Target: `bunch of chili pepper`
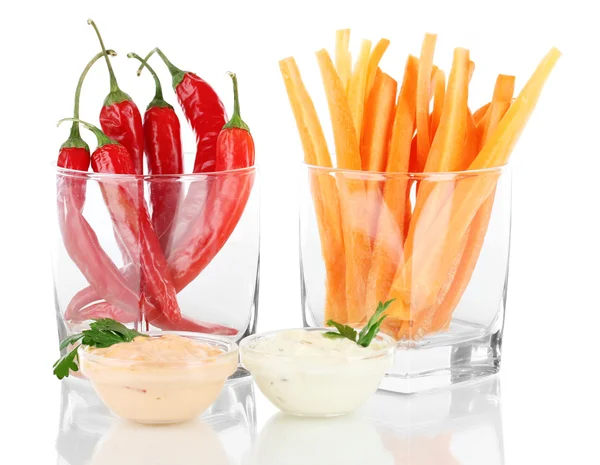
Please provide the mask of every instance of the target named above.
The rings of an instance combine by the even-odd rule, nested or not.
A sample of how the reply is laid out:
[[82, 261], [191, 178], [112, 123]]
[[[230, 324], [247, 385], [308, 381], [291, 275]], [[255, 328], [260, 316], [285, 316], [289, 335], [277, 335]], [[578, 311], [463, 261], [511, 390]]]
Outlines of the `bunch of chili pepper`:
[[[100, 245], [94, 232], [82, 214], [85, 197], [85, 178], [63, 181], [64, 176], [59, 177], [58, 195], [60, 227], [67, 251], [91, 285], [78, 292], [68, 305], [65, 319], [75, 321], [109, 316], [125, 323], [138, 322], [141, 318], [162, 329], [183, 330], [234, 335], [238, 331], [219, 325], [194, 321], [181, 315], [176, 295], [199, 275], [225, 244], [242, 215], [253, 185], [254, 171], [231, 174], [225, 171], [247, 168], [254, 164], [254, 143], [247, 126], [240, 117], [237, 78], [231, 73], [234, 90], [234, 114], [227, 124], [225, 109], [213, 88], [198, 76], [175, 67], [159, 49], [154, 49], [145, 60], [135, 54], [129, 54], [150, 71], [155, 81], [155, 96], [146, 109], [143, 125], [137, 105], [118, 86], [109, 58], [114, 52], [106, 50], [96, 25], [91, 21], [103, 50], [87, 67], [78, 85], [71, 137], [61, 148], [58, 166], [86, 172], [90, 164], [89, 149], [78, 133], [80, 123], [96, 134], [98, 146], [91, 156], [92, 169], [100, 173], [125, 175], [116, 182], [107, 177], [99, 182], [125, 262], [124, 268], [118, 269]], [[151, 184], [150, 201], [153, 213], [151, 218], [143, 196], [142, 178], [144, 145], [149, 174], [176, 176], [184, 173], [179, 121], [173, 107], [164, 100], [159, 78], [146, 61], [155, 51], [162, 58], [172, 75], [174, 89], [185, 114], [196, 134], [197, 146], [194, 173], [209, 173], [210, 182], [193, 182], [184, 199], [181, 184], [168, 177]], [[106, 57], [111, 87], [100, 114], [100, 122], [103, 130], [79, 120], [78, 104], [82, 81], [90, 66], [102, 56]]]

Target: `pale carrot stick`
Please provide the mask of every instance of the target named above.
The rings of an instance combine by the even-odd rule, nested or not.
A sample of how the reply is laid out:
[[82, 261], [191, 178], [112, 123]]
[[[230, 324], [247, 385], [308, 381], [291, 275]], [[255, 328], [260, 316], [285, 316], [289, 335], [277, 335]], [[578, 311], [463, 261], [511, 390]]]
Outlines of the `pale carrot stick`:
[[360, 139], [362, 131], [362, 127], [366, 90], [367, 71], [371, 48], [371, 41], [367, 40], [362, 40], [361, 47], [349, 81], [347, 92], [347, 96], [355, 130], [358, 138]]
[[[451, 285], [447, 293], [441, 291], [437, 300], [438, 304], [432, 310], [433, 319], [430, 330], [437, 331], [448, 325], [454, 310], [459, 303], [470, 281], [479, 257], [484, 241], [492, 211], [495, 194], [495, 189], [479, 209], [472, 222], [466, 234], [467, 240], [464, 250], [460, 255], [460, 264], [455, 275], [451, 278]], [[490, 134], [494, 131], [510, 106], [513, 99], [515, 76], [499, 75], [497, 79], [486, 125], [483, 134], [484, 139], [480, 142], [485, 143]]]
[[351, 57], [349, 49], [350, 29], [342, 29], [336, 31], [335, 58], [335, 67], [345, 90], [347, 90], [351, 71]]
[[[342, 233], [339, 200], [335, 179], [326, 173], [315, 173], [309, 180], [313, 197], [319, 230], [323, 255], [326, 269], [326, 287], [325, 320], [330, 319], [337, 321], [346, 320], [345, 270], [344, 247]], [[331, 166], [331, 160], [321, 125], [313, 103], [303, 83], [297, 66], [293, 58], [288, 58], [280, 61], [280, 67], [305, 154], [305, 162], [310, 165]]]
[[[408, 197], [408, 184], [406, 176], [392, 177], [385, 182], [382, 208], [379, 215], [379, 220], [370, 269], [367, 290], [366, 306], [368, 318], [373, 312], [379, 301], [385, 301], [389, 292], [395, 273], [402, 259], [402, 253], [405, 234], [410, 218], [410, 201]], [[416, 101], [416, 94], [418, 74], [418, 58], [409, 55], [405, 68], [403, 80], [396, 108], [391, 137], [386, 171], [392, 173], [404, 173], [408, 172], [411, 149], [411, 143], [415, 127]]]
[[376, 44], [371, 53], [369, 59], [367, 67], [366, 85], [365, 96], [368, 101], [368, 99], [372, 89], [380, 62], [385, 52], [390, 44], [390, 40], [383, 38]]
[[468, 76], [468, 82], [470, 83], [471, 80], [475, 70], [475, 63], [471, 60], [469, 61]]
[[[407, 261], [405, 268], [414, 270], [411, 274], [412, 304], [418, 309], [429, 309], [433, 304], [440, 289], [431, 283], [443, 283], [459, 251], [465, 234], [478, 210], [493, 192], [496, 184], [499, 173], [491, 171], [487, 173], [480, 173], [476, 176], [468, 176], [457, 182], [452, 200], [445, 203], [437, 218], [423, 234], [412, 255]], [[554, 47], [542, 61], [530, 79], [487, 140], [482, 149], [468, 169], [488, 168], [505, 164], [526, 123], [535, 107], [545, 83], [560, 56], [560, 52]], [[392, 289], [393, 293], [401, 294], [403, 282], [399, 281], [397, 286], [395, 281]], [[412, 260], [418, 260], [420, 266], [412, 268]], [[402, 307], [395, 304], [390, 312]], [[441, 242], [438, 237], [446, 237]], [[416, 297], [413, 291], [418, 291]]]
[[437, 35], [433, 34], [426, 34], [422, 44], [421, 55], [419, 61], [419, 73], [417, 89], [417, 108], [416, 112], [417, 138], [417, 156], [416, 165], [418, 172], [423, 171], [430, 149], [429, 122], [429, 108], [431, 95], [430, 90], [432, 69]]
[[[338, 186], [340, 193], [340, 205], [343, 236], [346, 255], [346, 297], [348, 318], [346, 323], [357, 324], [361, 322], [365, 315], [365, 300], [366, 284], [370, 263], [371, 250], [369, 236], [364, 223], [366, 207], [366, 198], [364, 184], [362, 180], [338, 174]], [[353, 122], [352, 114], [341, 82], [336, 72], [327, 50], [320, 50], [316, 54], [327, 99], [337, 155], [338, 167], [349, 170], [361, 170], [361, 165], [358, 137]]]
[[436, 73], [434, 93], [434, 99], [433, 110], [431, 116], [431, 121], [430, 140], [433, 141], [438, 128], [442, 113], [445, 96], [445, 75], [444, 70], [438, 69]]
[[365, 109], [363, 125], [363, 134], [361, 142], [361, 151], [362, 169], [366, 171], [375, 171], [379, 172], [384, 171], [387, 163], [388, 153], [388, 148], [394, 115], [397, 87], [397, 83], [392, 77], [387, 74], [382, 72], [375, 81]]

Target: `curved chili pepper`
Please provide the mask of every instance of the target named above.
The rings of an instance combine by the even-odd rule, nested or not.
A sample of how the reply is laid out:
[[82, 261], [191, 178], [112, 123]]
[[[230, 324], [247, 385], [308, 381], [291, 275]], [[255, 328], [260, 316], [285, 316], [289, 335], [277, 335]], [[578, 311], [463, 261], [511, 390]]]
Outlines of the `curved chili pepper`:
[[[155, 96], [146, 109], [143, 125], [147, 158], [148, 173], [160, 175], [167, 174], [183, 174], [183, 161], [180, 125], [179, 120], [172, 106], [164, 100], [160, 81], [154, 70], [138, 55], [130, 52], [127, 57], [137, 59], [148, 68], [155, 81]], [[172, 178], [152, 182], [150, 188], [150, 202], [152, 206], [152, 222], [164, 253], [169, 247], [173, 222], [183, 195], [183, 185]]]
[[[119, 87], [111, 64], [107, 54], [105, 55], [110, 79], [110, 93], [107, 95], [100, 113], [100, 122], [102, 129], [107, 136], [112, 139], [123, 145], [131, 157], [136, 174], [143, 174], [143, 165], [144, 139], [141, 115], [138, 108], [129, 95], [122, 91]], [[94, 21], [90, 19], [88, 22], [94, 29], [98, 37], [102, 50], [105, 50], [104, 44], [99, 31]]]
[[[130, 290], [119, 270], [103, 250], [94, 231], [82, 214], [85, 198], [86, 181], [73, 176], [65, 175], [58, 177], [57, 188], [57, 203], [60, 229], [66, 251], [87, 280], [99, 295], [111, 304], [120, 307], [136, 309], [139, 303], [137, 295]], [[90, 165], [90, 154], [89, 147], [81, 137], [78, 122], [73, 122], [69, 138], [60, 148], [57, 165], [62, 168], [87, 172]], [[96, 55], [86, 66], [78, 82], [75, 94], [74, 113], [75, 118], [79, 117], [79, 102], [83, 82], [89, 70], [97, 60], [104, 56], [105, 51]], [[67, 309], [65, 319], [70, 320], [70, 315]], [[115, 55], [115, 51], [109, 50], [108, 54]]]
[[[210, 190], [206, 206], [201, 214], [195, 218], [184, 238], [176, 243], [168, 257], [169, 271], [178, 292], [187, 286], [212, 260], [224, 245], [235, 228], [244, 210], [253, 186], [254, 172], [244, 174], [239, 173], [235, 174], [224, 173], [217, 176]], [[235, 74], [230, 73], [233, 82], [234, 96], [234, 112], [230, 121], [223, 126], [217, 141], [217, 155], [215, 168], [219, 172], [245, 168], [253, 165], [255, 160], [255, 146], [248, 127], [241, 118], [240, 113], [237, 79]], [[196, 201], [188, 195], [182, 208], [184, 215], [189, 203]]]
[[[172, 84], [182, 108], [196, 135], [197, 149], [194, 167], [194, 173], [214, 172], [216, 168], [217, 149], [216, 144], [218, 136], [227, 120], [226, 112], [223, 104], [214, 90], [210, 85], [196, 74], [179, 69], [172, 64], [160, 49], [156, 48], [145, 57], [144, 63], [156, 52], [168, 67], [172, 77]], [[143, 68], [143, 63], [138, 70], [139, 75]]]
[[[116, 183], [108, 179], [100, 185], [105, 202], [107, 206], [116, 232], [134, 268], [139, 270], [143, 291], [171, 322], [181, 321], [181, 313], [177, 302], [175, 289], [168, 273], [167, 264], [154, 231], [144, 202], [139, 203], [138, 180], [133, 180], [131, 186], [125, 185], [123, 181]], [[129, 155], [123, 146], [107, 137], [100, 129], [82, 121], [78, 121], [95, 134], [98, 140], [98, 146], [91, 156], [91, 164], [94, 172], [115, 174], [134, 175], [134, 169]]]

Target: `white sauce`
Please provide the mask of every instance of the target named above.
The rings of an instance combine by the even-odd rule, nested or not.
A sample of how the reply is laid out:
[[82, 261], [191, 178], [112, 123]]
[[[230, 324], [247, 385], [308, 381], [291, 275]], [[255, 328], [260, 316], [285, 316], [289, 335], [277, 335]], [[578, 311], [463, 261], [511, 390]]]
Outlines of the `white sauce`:
[[317, 416], [332, 416], [351, 412], [365, 402], [377, 389], [383, 376], [393, 363], [394, 351], [394, 341], [386, 337], [375, 339], [367, 349], [347, 339], [330, 339], [323, 336], [323, 331], [285, 330], [262, 337], [251, 338], [246, 344], [242, 343], [242, 363], [252, 374], [259, 388], [282, 411], [298, 415]]

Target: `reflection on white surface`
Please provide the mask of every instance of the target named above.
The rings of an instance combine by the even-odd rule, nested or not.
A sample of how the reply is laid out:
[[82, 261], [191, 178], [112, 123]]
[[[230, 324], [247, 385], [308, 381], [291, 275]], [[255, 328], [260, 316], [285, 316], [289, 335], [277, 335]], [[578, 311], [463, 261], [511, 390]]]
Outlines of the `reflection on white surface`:
[[461, 385], [420, 394], [406, 395], [378, 392], [362, 410], [353, 415], [328, 419], [297, 418], [280, 413], [271, 418], [260, 433], [252, 449], [244, 459], [244, 465], [329, 465], [336, 462], [351, 465], [499, 465], [504, 464], [499, 381], [494, 377], [481, 382]]
[[159, 464], [180, 465], [194, 463], [213, 465], [240, 465], [242, 453], [251, 446], [256, 426], [253, 385], [250, 378], [229, 382], [216, 402], [200, 419], [179, 425], [161, 426], [144, 426], [120, 420], [112, 415], [101, 402], [87, 382], [76, 379], [69, 379], [63, 382], [60, 430], [57, 442], [58, 465], [143, 465]]

